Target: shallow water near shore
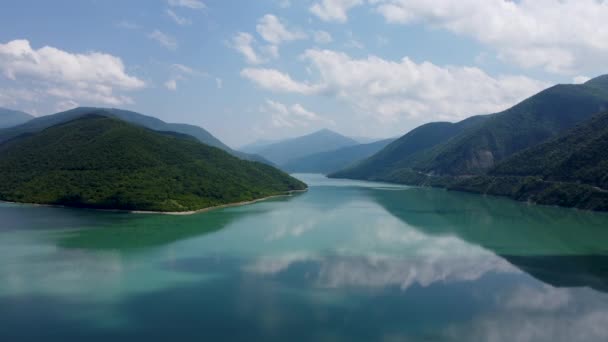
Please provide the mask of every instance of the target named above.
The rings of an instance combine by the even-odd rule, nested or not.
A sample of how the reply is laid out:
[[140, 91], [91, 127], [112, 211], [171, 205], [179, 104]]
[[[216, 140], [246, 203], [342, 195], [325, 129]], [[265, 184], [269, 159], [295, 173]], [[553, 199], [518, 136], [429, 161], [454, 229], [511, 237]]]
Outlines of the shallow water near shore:
[[0, 341], [63, 341], [67, 340], [158, 341], [174, 340], [295, 341], [605, 341], [608, 336], [608, 214], [538, 206], [498, 198], [377, 183], [327, 179], [318, 175], [295, 175], [310, 185], [308, 192], [239, 207], [226, 208], [188, 216], [142, 215], [0, 203]]

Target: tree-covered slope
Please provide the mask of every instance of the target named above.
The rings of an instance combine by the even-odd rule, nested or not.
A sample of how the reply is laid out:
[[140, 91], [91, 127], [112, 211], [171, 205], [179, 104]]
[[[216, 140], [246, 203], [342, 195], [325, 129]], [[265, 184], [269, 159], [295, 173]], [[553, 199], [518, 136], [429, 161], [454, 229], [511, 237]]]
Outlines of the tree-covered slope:
[[455, 179], [449, 184], [448, 188], [473, 192], [506, 196], [521, 200], [586, 209], [601, 210], [608, 210], [608, 111], [591, 119], [560, 136], [549, 141], [516, 154], [500, 163], [485, 175], [463, 179]]
[[[417, 128], [366, 161], [357, 166], [337, 173], [333, 176], [338, 177], [381, 180], [406, 183], [410, 181], [411, 176], [415, 174], [452, 176], [473, 175], [483, 174], [501, 161], [518, 152], [541, 143], [566, 131], [579, 123], [608, 108], [608, 84], [605, 75], [581, 85], [558, 85], [545, 90], [503, 112], [484, 117], [479, 122], [457, 130], [448, 130], [462, 125], [465, 121], [453, 125], [442, 123], [434, 123]], [[426, 144], [420, 144], [420, 140], [430, 142]]]
[[441, 122], [436, 122], [423, 125], [411, 131], [387, 146], [375, 155], [352, 166], [336, 172], [331, 175], [331, 177], [340, 178], [345, 178], [378, 180], [383, 179], [388, 180], [389, 175], [396, 170], [403, 168], [407, 168], [409, 163], [421, 154], [433, 147], [446, 141], [468, 129], [475, 126], [488, 119], [490, 116], [475, 116], [457, 123]]
[[81, 107], [70, 110], [50, 115], [43, 116], [36, 118], [21, 125], [7, 129], [0, 129], [0, 143], [16, 137], [25, 133], [34, 133], [46, 128], [81, 117], [88, 114], [103, 110], [106, 114], [128, 122], [154, 130], [161, 131], [169, 131], [186, 134], [192, 136], [201, 142], [208, 145], [219, 148], [243, 159], [264, 162], [268, 162], [261, 157], [247, 154], [233, 150], [203, 128], [194, 125], [167, 123], [159, 119], [130, 111], [112, 108], [102, 108]]
[[282, 166], [283, 169], [289, 172], [318, 173], [327, 174], [341, 170], [355, 163], [367, 158], [381, 150], [396, 139], [386, 139], [380, 141], [352, 146], [344, 147], [333, 151], [317, 153], [293, 160]]
[[93, 208], [156, 211], [190, 211], [218, 205], [251, 200], [306, 188], [305, 184], [270, 166], [260, 163], [241, 160], [217, 148], [208, 146], [187, 135], [154, 131], [116, 119], [108, 112], [100, 110], [71, 121], [52, 126], [37, 133], [23, 135], [0, 145], [0, 199], [7, 201], [62, 205]]
[[311, 134], [295, 138], [277, 142], [263, 147], [258, 150], [252, 151], [280, 166], [284, 165], [288, 162], [308, 155], [335, 150], [344, 147], [358, 145], [359, 143], [352, 139], [329, 130], [325, 129]]
[[0, 107], [0, 128], [6, 128], [16, 126], [24, 123], [35, 118], [33, 116], [24, 112], [9, 109]]

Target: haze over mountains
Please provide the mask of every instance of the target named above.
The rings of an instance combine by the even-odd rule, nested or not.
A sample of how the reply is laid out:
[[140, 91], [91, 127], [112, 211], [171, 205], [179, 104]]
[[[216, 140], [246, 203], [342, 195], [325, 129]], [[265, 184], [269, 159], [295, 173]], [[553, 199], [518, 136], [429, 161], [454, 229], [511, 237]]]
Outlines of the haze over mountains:
[[300, 137], [284, 140], [268, 144], [258, 144], [245, 147], [246, 152], [258, 154], [280, 166], [285, 164], [290, 161], [298, 159], [312, 154], [330, 151], [344, 147], [358, 145], [359, 143], [353, 139], [342, 135], [327, 129], [325, 129]]
[[8, 109], [0, 107], [0, 129], [15, 126], [27, 122], [35, 117], [25, 112]]
[[344, 147], [331, 151], [315, 153], [299, 158], [291, 160], [281, 166], [284, 170], [289, 172], [310, 173], [318, 173], [327, 174], [341, 170], [367, 158], [375, 154], [394, 141], [396, 139], [385, 139], [379, 141]]
[[[0, 200], [29, 203], [54, 204], [85, 208], [184, 212], [225, 204], [253, 200], [268, 196], [284, 194], [293, 190], [304, 190], [306, 185], [269, 165], [239, 159], [218, 148], [202, 143], [192, 136], [174, 132], [160, 132], [116, 118], [122, 114], [124, 118], [131, 113], [95, 109], [78, 109], [78, 115], [63, 114], [65, 120], [57, 120], [57, 116], [48, 118], [43, 126], [41, 120], [28, 127], [37, 127], [0, 145]], [[142, 118], [136, 114], [130, 118]], [[22, 126], [19, 132], [25, 132]]]
[[[455, 124], [445, 123], [431, 123], [413, 130], [368, 159], [344, 170], [334, 173], [331, 177], [387, 181], [415, 185], [430, 185], [462, 190], [504, 195], [518, 199], [590, 209], [607, 210], [608, 204], [603, 177], [608, 173], [604, 157], [595, 146], [602, 146], [603, 129], [601, 117], [587, 122], [595, 115], [608, 109], [608, 76], [600, 76], [581, 85], [555, 85], [503, 112], [490, 115], [473, 117]], [[519, 177], [540, 177], [541, 185], [526, 189], [529, 178], [515, 180], [495, 177], [501, 175], [500, 170], [509, 170]], [[524, 165], [543, 165], [543, 171], [525, 168]], [[557, 142], [535, 149], [538, 145], [558, 137]], [[584, 138], [595, 137], [600, 140], [591, 143]], [[583, 126], [570, 131], [579, 124]], [[517, 159], [508, 159], [517, 154]], [[588, 156], [583, 159], [575, 156]], [[566, 151], [575, 151], [570, 155]], [[578, 171], [571, 165], [577, 165]], [[564, 176], [570, 172], [570, 178]], [[598, 136], [590, 134], [594, 131]], [[587, 197], [584, 201], [580, 196]], [[494, 177], [489, 179], [482, 176]]]

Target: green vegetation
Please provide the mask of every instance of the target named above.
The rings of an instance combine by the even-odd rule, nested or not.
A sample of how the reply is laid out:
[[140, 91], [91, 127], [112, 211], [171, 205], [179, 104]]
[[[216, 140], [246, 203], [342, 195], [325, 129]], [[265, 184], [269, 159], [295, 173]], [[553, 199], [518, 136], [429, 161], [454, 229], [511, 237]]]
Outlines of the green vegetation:
[[365, 159], [375, 154], [394, 141], [396, 139], [387, 139], [371, 143], [345, 147], [333, 151], [317, 153], [293, 160], [282, 166], [283, 169], [289, 172], [318, 173], [327, 174], [341, 170], [357, 162]]
[[[409, 133], [367, 160], [350, 168], [331, 175], [337, 177], [386, 181], [414, 185], [441, 187], [455, 190], [505, 196], [524, 201], [595, 210], [608, 210], [608, 113], [594, 116], [608, 107], [608, 76], [603, 76], [592, 80], [583, 85], [560, 85], [547, 89], [504, 112], [488, 116], [473, 118], [477, 121], [457, 130], [453, 126], [462, 124], [435, 123], [423, 126]], [[442, 136], [439, 130], [453, 128]]]
[[24, 123], [35, 118], [31, 115], [20, 111], [17, 111], [0, 107], [0, 128], [6, 128], [16, 126]]
[[154, 211], [190, 211], [219, 205], [252, 200], [306, 188], [305, 184], [270, 166], [261, 163], [245, 161], [232, 156], [219, 149], [202, 144], [190, 136], [176, 133], [157, 132], [116, 119], [106, 111], [99, 110], [92, 114], [45, 129], [38, 133], [22, 136], [0, 145], [0, 199], [6, 201], [60, 205], [91, 208]]
[[199, 141], [207, 145], [219, 148], [242, 159], [256, 161], [272, 164], [260, 156], [248, 154], [233, 150], [215, 137], [212, 134], [200, 127], [192, 125], [167, 123], [156, 118], [130, 111], [111, 108], [99, 108], [81, 107], [67, 111], [40, 117], [26, 122], [18, 126], [7, 129], [0, 129], [0, 143], [27, 133], [35, 133], [52, 126], [70, 121], [92, 113], [102, 111], [108, 116], [114, 117], [127, 122], [154, 130], [174, 132], [190, 135]]

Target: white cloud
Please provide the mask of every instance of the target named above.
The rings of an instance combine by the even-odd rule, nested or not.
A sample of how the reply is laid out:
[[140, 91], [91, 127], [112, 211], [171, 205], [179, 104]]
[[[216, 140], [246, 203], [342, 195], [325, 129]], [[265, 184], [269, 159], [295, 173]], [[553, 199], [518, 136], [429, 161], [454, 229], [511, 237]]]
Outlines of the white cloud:
[[223, 87], [223, 80], [220, 78], [215, 78], [216, 83], [216, 87], [219, 89], [222, 89]]
[[252, 81], [261, 87], [276, 92], [294, 93], [307, 94], [313, 94], [319, 92], [320, 88], [317, 86], [311, 85], [293, 80], [290, 76], [277, 70], [262, 68], [247, 68], [241, 71], [242, 76]]
[[181, 26], [191, 25], [192, 23], [192, 21], [190, 19], [182, 17], [176, 14], [173, 10], [169, 9], [167, 9], [166, 12], [167, 15], [177, 24]]
[[363, 0], [322, 0], [310, 6], [310, 11], [315, 15], [324, 21], [333, 21], [343, 23], [348, 20], [348, 11], [354, 7], [358, 6], [363, 4]]
[[585, 76], [580, 75], [573, 78], [573, 83], [576, 84], [581, 84], [585, 83], [590, 80], [592, 78]]
[[279, 45], [282, 43], [297, 40], [306, 39], [307, 35], [302, 31], [295, 29], [290, 30], [286, 26], [280, 19], [273, 15], [268, 14], [260, 18], [256, 27], [257, 31], [264, 40], [275, 45]]
[[171, 6], [176, 7], [183, 7], [193, 9], [202, 9], [206, 8], [206, 6], [202, 1], [198, 0], [168, 0], [168, 4]]
[[145, 86], [145, 82], [126, 73], [124, 64], [120, 58], [107, 54], [96, 52], [91, 52], [84, 54], [74, 54], [52, 47], [46, 46], [34, 51], [28, 40], [14, 40], [4, 44], [0, 44], [0, 71], [3, 75], [23, 88], [12, 91], [24, 101], [32, 100], [27, 94], [35, 94], [39, 97], [50, 96], [73, 101], [83, 101], [104, 104], [117, 105], [134, 102], [128, 97], [115, 94], [115, 89], [129, 91], [140, 89]]
[[170, 50], [176, 50], [178, 46], [177, 40], [173, 37], [160, 31], [161, 30], [155, 30], [147, 36], [150, 38], [156, 41], [162, 46]]
[[175, 79], [171, 79], [166, 82], [165, 83], [165, 87], [170, 90], [174, 91], [177, 90], [177, 80]]
[[496, 49], [499, 58], [526, 68], [540, 67], [547, 71], [557, 73], [573, 73], [591, 64], [603, 67], [608, 54], [608, 27], [605, 23], [608, 16], [608, 2], [593, 0], [523, 0], [519, 1], [489, 0], [485, 1], [471, 0], [454, 1], [448, 0], [427, 1], [423, 0], [371, 0], [378, 12], [383, 15], [388, 22], [403, 24], [421, 22], [459, 34], [471, 37]]
[[230, 43], [230, 46], [245, 57], [247, 63], [252, 64], [261, 64], [266, 62], [267, 59], [255, 50], [254, 44], [256, 44], [255, 38], [251, 34], [243, 32], [240, 32], [235, 35]]
[[301, 104], [295, 104], [289, 107], [282, 103], [270, 100], [266, 100], [265, 105], [260, 108], [260, 111], [271, 115], [271, 122], [273, 127], [278, 128], [283, 128], [306, 127], [313, 123], [333, 123], [332, 121], [323, 118], [317, 114], [304, 108]]
[[76, 108], [80, 106], [79, 103], [76, 102], [72, 100], [63, 100], [58, 102], [57, 102], [55, 106], [55, 111], [57, 112], [61, 112]]
[[319, 44], [327, 44], [332, 42], [333, 40], [332, 36], [327, 32], [325, 31], [320, 30], [314, 32], [314, 41]]
[[241, 75], [261, 87], [274, 92], [300, 93], [305, 95], [322, 94], [333, 96], [349, 104], [360, 113], [372, 116], [380, 122], [397, 122], [404, 118], [424, 120], [457, 120], [476, 114], [492, 113], [505, 109], [543, 89], [547, 84], [522, 76], [503, 76], [493, 77], [478, 68], [451, 66], [441, 67], [428, 62], [416, 63], [407, 57], [399, 61], [390, 61], [374, 56], [356, 60], [346, 54], [329, 50], [312, 49], [305, 52], [302, 58], [310, 64], [309, 68], [318, 79], [313, 83], [296, 81], [289, 75], [273, 69], [248, 68], [242, 71]]
[[171, 76], [168, 81], [164, 84], [166, 88], [173, 91], [177, 90], [178, 85], [178, 81], [186, 80], [191, 77], [205, 77], [209, 75], [205, 72], [197, 70], [182, 64], [172, 64], [170, 67], [171, 72]]

